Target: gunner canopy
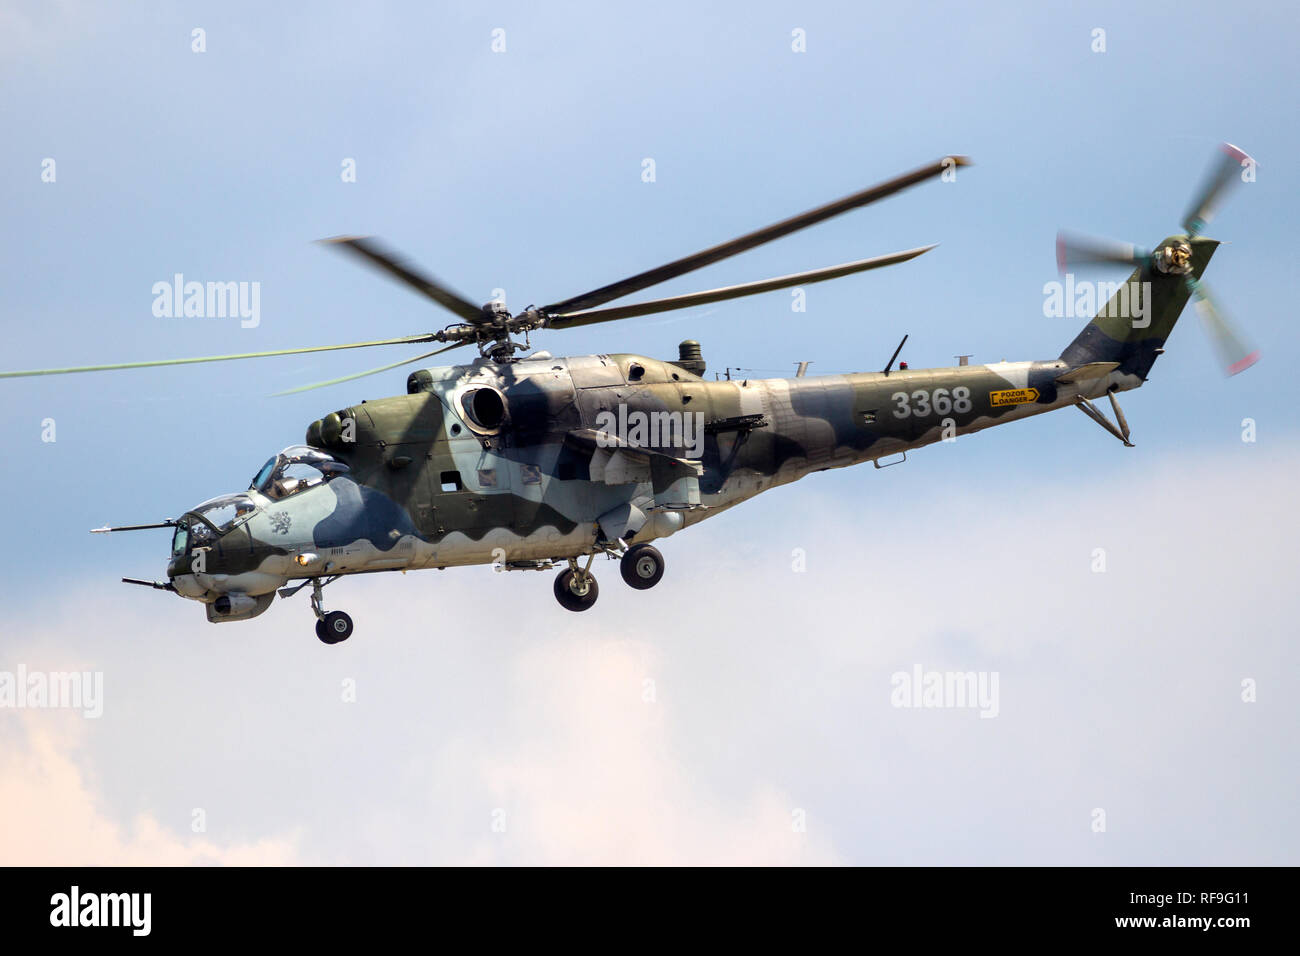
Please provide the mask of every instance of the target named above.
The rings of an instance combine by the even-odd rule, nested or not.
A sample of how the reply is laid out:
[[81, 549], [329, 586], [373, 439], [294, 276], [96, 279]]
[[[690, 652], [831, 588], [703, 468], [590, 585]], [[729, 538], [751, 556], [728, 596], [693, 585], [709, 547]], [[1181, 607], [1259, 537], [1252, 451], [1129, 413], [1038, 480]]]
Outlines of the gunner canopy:
[[189, 549], [211, 545], [215, 539], [251, 516], [257, 507], [249, 495], [240, 493], [213, 498], [197, 506], [177, 522], [173, 540], [173, 556], [179, 556]]

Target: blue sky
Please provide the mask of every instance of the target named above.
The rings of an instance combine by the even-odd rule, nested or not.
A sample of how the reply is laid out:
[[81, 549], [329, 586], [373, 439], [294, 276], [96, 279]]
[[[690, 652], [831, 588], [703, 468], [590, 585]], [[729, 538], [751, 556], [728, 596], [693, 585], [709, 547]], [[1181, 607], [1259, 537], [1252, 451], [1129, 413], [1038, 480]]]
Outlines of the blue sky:
[[[1208, 233], [1225, 241], [1206, 278], [1264, 354], [1258, 367], [1225, 381], [1192, 314], [1184, 317], [1146, 387], [1124, 400], [1138, 448], [1127, 451], [1079, 415], [1062, 413], [921, 453], [896, 473], [859, 469], [820, 476], [673, 541], [668, 563], [741, 590], [785, 588], [790, 548], [825, 541], [840, 564], [885, 551], [899, 559], [877, 584], [930, 559], [916, 545], [960, 525], [963, 547], [1034, 530], [1022, 518], [1134, 511], [1112, 534], [1138, 548], [1169, 536], [1165, 513], [1231, 531], [1233, 518], [1265, 540], [1207, 538], [1195, 580], [1219, 581], [1215, 554], [1279, 554], [1290, 500], [1279, 481], [1297, 454], [1293, 226], [1297, 218], [1294, 7], [1272, 2], [1236, 11], [1219, 4], [928, 5], [784, 4], [315, 4], [309, 14], [250, 4], [11, 4], [0, 15], [0, 184], [7, 227], [0, 241], [6, 369], [286, 348], [423, 332], [446, 324], [445, 313], [311, 240], [344, 233], [377, 235], [474, 300], [503, 287], [512, 308], [555, 300], [667, 261], [953, 152], [975, 159], [954, 184], [932, 183], [650, 291], [659, 296], [767, 277], [939, 241], [940, 248], [910, 263], [809, 288], [807, 313], [794, 314], [784, 291], [684, 313], [551, 334], [535, 343], [561, 354], [628, 351], [673, 358], [679, 339], [698, 337], [711, 366], [782, 370], [811, 359], [813, 374], [881, 368], [904, 332], [912, 366], [1055, 357], [1084, 321], [1042, 317], [1043, 283], [1055, 279], [1054, 232], [1064, 226], [1148, 245], [1175, 231], [1221, 140], [1233, 141], [1259, 160], [1258, 181], [1235, 189]], [[166, 635], [176, 673], [233, 659], [254, 668], [267, 640], [280, 667], [320, 658], [305, 609], [285, 604], [238, 633], [208, 627], [196, 607], [112, 584], [120, 576], [158, 577], [167, 545], [154, 534], [90, 538], [89, 527], [170, 518], [204, 498], [245, 487], [256, 468], [326, 410], [404, 390], [406, 370], [284, 399], [271, 392], [400, 359], [397, 348], [198, 367], [2, 382], [0, 484], [10, 502], [0, 566], [11, 611], [28, 623], [25, 652], [97, 661], [141, 693], [119, 739], [79, 738], [70, 753], [102, 784], [99, 813], [169, 819], [185, 788], [171, 779], [142, 794], [108, 768], [132, 731], [168, 718], [175, 689], [151, 699], [139, 657], [89, 640], [103, 626], [119, 641]], [[454, 595], [535, 605], [563, 687], [586, 686], [580, 649], [614, 630], [611, 617], [563, 643], [574, 623], [553, 612], [548, 581], [468, 571], [353, 587], [352, 607], [431, 613], [446, 623], [403, 651], [434, 673], [446, 669], [444, 639], [477, 663], [483, 698], [504, 702], [509, 683], [483, 687], [540, 654], [507, 638], [488, 664], [457, 635], [475, 620]], [[151, 286], [179, 272], [192, 279], [261, 282], [261, 323], [153, 317]], [[762, 702], [734, 683], [720, 689], [731, 711], [689, 713], [691, 733], [661, 728], [672, 769], [720, 759], [683, 741], [746, 731], [745, 708]], [[848, 822], [852, 794], [839, 793], [845, 817], [815, 858], [870, 862], [874, 838]], [[1250, 577], [1235, 580], [1254, 634], [1291, 627], [1290, 615]], [[989, 667], [979, 634], [1006, 631], [953, 610], [912, 635], [921, 644], [971, 634]], [[506, 721], [495, 738], [502, 767], [533, 765], [551, 750]], [[475, 719], [473, 698], [455, 701], [421, 741], [456, 767], [454, 721]], [[635, 671], [643, 646], [666, 654], [650, 617], [609, 652]], [[775, 789], [834, 789], [830, 763], [783, 769]], [[707, 669], [705, 652], [674, 646], [682, 672], [699, 685], [745, 677]], [[358, 628], [344, 658], [383, 675], [394, 667]], [[261, 819], [255, 800], [246, 802], [241, 839], [282, 833], [293, 821]], [[296, 847], [310, 857], [342, 824], [329, 817], [308, 824]], [[773, 629], [752, 651], [763, 674], [791, 642]], [[1020, 860], [1010, 831], [963, 859]], [[1265, 643], [1253, 667], [1281, 673], [1295, 658], [1282, 644]], [[717, 775], [708, 798], [724, 817], [728, 788], [748, 786], [741, 771]], [[1158, 831], [1123, 860], [1159, 863], [1168, 849]], [[1036, 750], [1028, 731], [997, 759], [1026, 766]], [[564, 855], [542, 843], [489, 859], [555, 859]], [[298, 734], [269, 703], [248, 719]], [[346, 858], [396, 859], [379, 837]], [[863, 742], [834, 735], [827, 752], [840, 760]], [[833, 673], [853, 652], [831, 642], [823, 662]], [[322, 752], [302, 772], [313, 780], [339, 756]], [[406, 759], [382, 749], [372, 770], [382, 775]], [[898, 819], [901, 832], [934, 834], [933, 821]], [[1077, 581], [1061, 587], [1063, 608], [1086, 600]], [[1162, 639], [1213, 640], [1179, 631], [1175, 612]], [[1240, 441], [1244, 417], [1257, 420], [1258, 443]], [[1249, 794], [1224, 796], [1229, 807], [1260, 809]], [[191, 52], [192, 28], [206, 30], [206, 53]], [[356, 159], [357, 182], [340, 181], [343, 159]], [[807, 53], [791, 52], [793, 29], [806, 30]], [[57, 182], [40, 181], [44, 158], [57, 161]], [[57, 442], [40, 441], [44, 419], [56, 420]], [[997, 803], [995, 770], [985, 767], [988, 801]], [[491, 52], [493, 29], [505, 29], [505, 53]], [[1106, 30], [1106, 53], [1091, 52], [1096, 27]], [[656, 182], [640, 179], [645, 157], [656, 161]], [[941, 731], [916, 750], [953, 744]], [[748, 569], [720, 556], [742, 550]], [[1008, 586], [1005, 607], [1027, 598]]]

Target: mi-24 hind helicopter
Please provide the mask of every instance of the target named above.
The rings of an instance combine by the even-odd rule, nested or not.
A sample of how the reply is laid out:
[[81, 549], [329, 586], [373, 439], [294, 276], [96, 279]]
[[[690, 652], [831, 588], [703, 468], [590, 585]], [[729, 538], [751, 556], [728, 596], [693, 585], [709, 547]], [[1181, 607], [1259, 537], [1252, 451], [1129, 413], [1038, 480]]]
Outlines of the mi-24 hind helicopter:
[[[712, 248], [569, 299], [511, 315], [500, 302], [478, 306], [361, 237], [328, 240], [391, 274], [459, 319], [437, 332], [386, 340], [235, 355], [8, 373], [4, 377], [186, 364], [375, 346], [447, 343], [433, 352], [293, 391], [348, 381], [423, 360], [457, 347], [476, 345], [480, 356], [467, 364], [419, 369], [408, 377], [406, 395], [367, 401], [332, 412], [308, 426], [305, 444], [286, 448], [258, 470], [246, 491], [210, 499], [172, 521], [102, 531], [165, 527], [174, 530], [166, 583], [124, 579], [202, 602], [211, 622], [247, 620], [308, 586], [319, 639], [331, 645], [352, 635], [350, 616], [323, 608], [322, 588], [348, 574], [485, 564], [508, 570], [562, 568], [553, 585], [557, 601], [572, 612], [591, 608], [599, 594], [591, 563], [598, 553], [619, 558], [622, 578], [634, 589], [651, 589], [665, 573], [656, 542], [772, 488], [825, 469], [874, 462], [941, 440], [1073, 405], [1128, 446], [1130, 431], [1115, 393], [1141, 386], [1189, 299], [1196, 299], [1229, 374], [1257, 360], [1217, 307], [1200, 279], [1218, 243], [1201, 235], [1225, 189], [1252, 160], [1236, 147], [1228, 146], [1177, 233], [1146, 252], [1131, 245], [1058, 236], [1059, 265], [1119, 263], [1133, 271], [1057, 359], [924, 369], [894, 368], [897, 350], [882, 372], [709, 382], [698, 342], [687, 340], [674, 361], [622, 353], [557, 358], [544, 351], [519, 356], [530, 334], [662, 312], [816, 282], [903, 262], [934, 248], [923, 247], [772, 279], [622, 306], [607, 303], [950, 172], [968, 161], [953, 156]], [[1114, 411], [1114, 423], [1092, 401], [1105, 395]]]

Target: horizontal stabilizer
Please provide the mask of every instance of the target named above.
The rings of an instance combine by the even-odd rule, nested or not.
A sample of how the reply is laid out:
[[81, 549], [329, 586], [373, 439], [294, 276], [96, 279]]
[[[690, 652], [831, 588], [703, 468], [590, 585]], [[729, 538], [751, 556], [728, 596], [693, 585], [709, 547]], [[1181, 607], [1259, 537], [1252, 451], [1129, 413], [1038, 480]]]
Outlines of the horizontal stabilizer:
[[1119, 362], [1094, 362], [1070, 370], [1057, 377], [1055, 381], [1060, 384], [1075, 384], [1104, 377], [1119, 367]]

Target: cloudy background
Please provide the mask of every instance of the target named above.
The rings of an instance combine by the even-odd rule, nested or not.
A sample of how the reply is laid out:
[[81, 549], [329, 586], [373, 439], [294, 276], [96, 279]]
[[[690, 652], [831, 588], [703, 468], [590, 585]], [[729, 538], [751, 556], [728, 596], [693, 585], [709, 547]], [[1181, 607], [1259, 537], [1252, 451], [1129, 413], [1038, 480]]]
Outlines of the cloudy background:
[[[18, 368], [271, 349], [425, 331], [447, 321], [423, 301], [308, 240], [341, 233], [376, 233], [475, 299], [503, 287], [514, 309], [595, 287], [953, 152], [972, 155], [973, 168], [653, 291], [672, 295], [942, 241], [939, 249], [905, 266], [809, 288], [805, 315], [781, 292], [677, 315], [559, 333], [542, 343], [556, 352], [631, 351], [672, 358], [680, 338], [699, 337], [710, 363], [778, 375], [809, 359], [814, 374], [880, 368], [905, 331], [913, 367], [1055, 356], [1083, 322], [1041, 316], [1058, 225], [1150, 244], [1175, 230], [1219, 140], [1233, 140], [1259, 159], [1259, 179], [1231, 196], [1210, 234], [1225, 240], [1208, 278], [1265, 353], [1256, 369], [1225, 381], [1190, 314], [1145, 388], [1124, 398], [1138, 448], [1125, 449], [1082, 416], [1061, 413], [921, 451], [899, 468], [822, 473], [664, 542], [669, 574], [654, 592], [632, 592], [600, 561], [601, 602], [583, 616], [558, 609], [547, 576], [471, 569], [345, 579], [327, 593], [358, 621], [355, 638], [331, 649], [315, 640], [304, 595], [242, 625], [208, 626], [197, 605], [115, 582], [163, 573], [165, 532], [90, 538], [90, 526], [160, 520], [236, 488], [324, 411], [404, 389], [405, 370], [285, 399], [270, 392], [400, 359], [398, 350], [0, 383], [0, 487], [7, 505], [0, 559], [0, 669], [102, 671], [104, 716], [0, 709], [0, 863], [1300, 863], [1297, 804], [1296, 425], [1294, 10], [1272, 3], [1229, 15], [1217, 4], [966, 10], [942, 4], [910, 11], [800, 4], [593, 6], [323, 4], [288, 15], [253, 4], [124, 5], [8, 3], [0, 13], [2, 367]], [[153, 317], [151, 286], [179, 272], [192, 279], [262, 283], [262, 323]], [[890, 676], [916, 667], [999, 673], [999, 714], [892, 708]], [[207, 52], [191, 53], [192, 28], [206, 29]], [[357, 183], [339, 180], [343, 159], [356, 159]], [[793, 29], [807, 31], [807, 53], [790, 51]], [[1107, 52], [1090, 51], [1095, 27], [1106, 29]], [[56, 160], [57, 182], [41, 182], [43, 159]]]

